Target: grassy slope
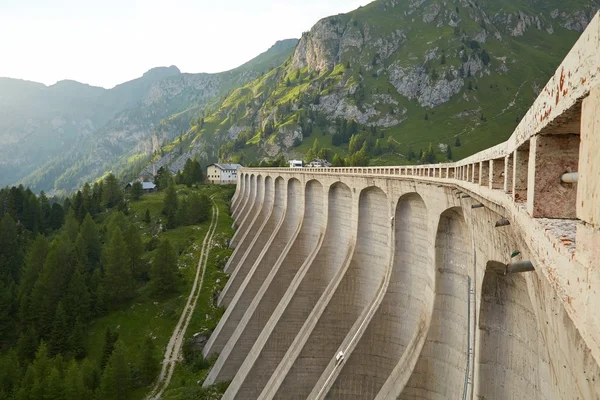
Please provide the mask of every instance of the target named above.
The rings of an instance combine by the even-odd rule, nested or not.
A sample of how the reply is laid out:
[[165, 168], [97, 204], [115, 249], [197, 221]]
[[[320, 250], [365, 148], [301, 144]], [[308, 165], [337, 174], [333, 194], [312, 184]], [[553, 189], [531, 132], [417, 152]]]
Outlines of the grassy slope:
[[[374, 78], [369, 68], [375, 52], [374, 48], [368, 47], [360, 53], [352, 50], [342, 54], [342, 61], [333, 68], [311, 76], [306, 68], [301, 71], [300, 78], [296, 80], [297, 71], [287, 62], [266, 75], [239, 88], [223, 101], [204, 127], [193, 127], [189, 134], [189, 143], [203, 141], [217, 147], [226, 141], [224, 133], [233, 125], [250, 126], [256, 115], [267, 116], [288, 103], [297, 104], [300, 97], [319, 93], [322, 97], [336, 90], [345, 91], [359, 81], [365, 86], [365, 103], [371, 103], [375, 94], [389, 94], [398, 104], [395, 108], [406, 109], [406, 120], [400, 124], [389, 128], [382, 128], [386, 139], [390, 135], [400, 144], [398, 153], [388, 153], [372, 159], [371, 163], [384, 164], [406, 163], [405, 155], [410, 145], [416, 152], [431, 142], [436, 150], [438, 144], [454, 144], [455, 138], [459, 135], [463, 146], [453, 149], [454, 159], [462, 158], [507, 139], [536, 97], [534, 87], [542, 88], [580, 34], [564, 29], [554, 23], [554, 34], [531, 27], [521, 36], [514, 37], [505, 33], [507, 27], [488, 25], [489, 37], [481, 45], [491, 56], [491, 75], [465, 77], [465, 83], [460, 93], [438, 107], [427, 109], [399, 94], [390, 82], [386, 72]], [[352, 19], [361, 30], [368, 24], [371, 38], [384, 37], [397, 29], [404, 29], [407, 39], [397, 52], [376, 67], [386, 69], [394, 62], [406, 68], [425, 64], [424, 55], [426, 50], [438, 47], [438, 58], [431, 61], [431, 67], [441, 75], [451, 67], [458, 68], [461, 64], [459, 49], [463, 44], [454, 33], [454, 28], [445, 24], [439, 28], [433, 23], [423, 23], [421, 11], [407, 15], [408, 2], [401, 2], [393, 9], [387, 8], [380, 0], [347, 14], [334, 17], [340, 27], [345, 27]], [[512, 0], [501, 2], [484, 1], [480, 5], [491, 18], [497, 13], [522, 11], [531, 15], [539, 15], [542, 21], [551, 21], [548, 15], [555, 8], [564, 9], [565, 5], [553, 0], [546, 4], [524, 0]], [[259, 144], [278, 143], [277, 133], [267, 137], [254, 136], [244, 149], [235, 151], [245, 161], [265, 157]], [[460, 28], [470, 39], [482, 31], [480, 23], [470, 17], [472, 8], [459, 6]], [[313, 135], [292, 151], [290, 156], [301, 155], [311, 146], [316, 135], [322, 145], [330, 145], [330, 136], [321, 137], [324, 130], [317, 127]], [[276, 130], [287, 125], [293, 125], [299, 112], [292, 111], [277, 119]], [[496, 57], [507, 57], [509, 73], [499, 72], [500, 61]], [[374, 107], [384, 116], [390, 112], [390, 104], [379, 104]], [[448, 2], [441, 10], [454, 11], [457, 4]], [[442, 48], [447, 56], [446, 64], [441, 66], [440, 55]], [[346, 154], [347, 147], [332, 148], [335, 153]], [[502, 31], [502, 40], [497, 40], [491, 32]], [[346, 69], [345, 65], [347, 60], [352, 60], [350, 69]], [[351, 105], [355, 102], [352, 98], [346, 98]], [[590, 3], [578, 2], [577, 7]], [[467, 89], [470, 81], [474, 90]], [[439, 153], [439, 161], [446, 159]], [[285, 85], [288, 78], [291, 85]], [[341, 83], [343, 89], [336, 88]]]
[[[181, 227], [159, 233], [159, 239], [168, 238], [181, 254], [178, 260], [181, 278], [177, 291], [161, 297], [152, 296], [148, 286], [139, 288], [137, 297], [126, 307], [95, 320], [89, 328], [86, 346], [88, 350], [90, 360], [97, 361], [101, 358], [106, 328], [119, 332], [119, 337], [126, 346], [128, 359], [133, 362], [140, 353], [140, 345], [145, 336], [150, 335], [154, 338], [156, 347], [156, 357], [161, 360], [167, 343], [180, 316], [193, 282], [202, 243], [211, 221], [207, 221], [198, 226]], [[216, 268], [218, 260], [223, 260], [231, 252], [223, 243], [233, 235], [228, 208], [228, 199], [234, 193], [230, 187], [203, 185], [198, 190], [208, 195], [217, 194], [215, 201], [220, 210], [220, 221], [215, 234], [216, 241], [223, 248], [211, 251], [211, 257], [204, 283], [203, 292], [199, 299], [195, 314], [188, 332], [197, 332], [203, 328], [213, 329], [221, 315], [218, 309], [211, 307], [210, 302], [213, 286], [219, 286], [214, 282], [220, 278], [220, 285], [224, 285], [226, 281], [224, 273]], [[157, 219], [161, 218], [164, 193], [146, 194], [139, 200], [130, 204], [131, 211], [129, 218], [142, 230], [144, 243], [156, 229]], [[141, 400], [150, 388], [138, 388], [130, 398]], [[146, 209], [150, 209], [152, 224], [147, 224], [142, 221]], [[193, 190], [180, 185], [177, 192], [181, 196]], [[145, 253], [145, 260], [150, 261], [154, 253]], [[213, 316], [209, 321], [204, 319], [208, 313]]]

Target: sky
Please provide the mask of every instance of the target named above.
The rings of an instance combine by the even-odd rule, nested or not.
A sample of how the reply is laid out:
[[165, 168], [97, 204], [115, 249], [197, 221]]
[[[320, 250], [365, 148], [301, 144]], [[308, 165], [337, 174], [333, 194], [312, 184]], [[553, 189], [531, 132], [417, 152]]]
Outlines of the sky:
[[278, 40], [299, 37], [323, 17], [350, 11], [370, 2], [370, 0], [181, 0], [0, 0], [0, 76], [30, 80], [50, 85], [60, 80], [70, 79], [93, 85], [108, 88], [140, 76], [152, 67], [176, 65], [183, 72], [219, 72], [235, 68], [266, 50]]

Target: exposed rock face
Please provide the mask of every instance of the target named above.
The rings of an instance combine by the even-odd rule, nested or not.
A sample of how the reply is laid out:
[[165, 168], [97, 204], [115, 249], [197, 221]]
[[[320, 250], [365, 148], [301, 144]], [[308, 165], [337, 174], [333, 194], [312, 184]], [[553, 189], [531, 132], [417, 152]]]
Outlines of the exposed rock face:
[[411, 100], [416, 98], [421, 106], [430, 108], [435, 107], [448, 101], [451, 97], [459, 92], [463, 86], [464, 82], [462, 78], [448, 80], [444, 77], [434, 81], [428, 76], [423, 67], [403, 68], [395, 64], [388, 69], [390, 81], [399, 93]]
[[339, 118], [343, 118], [349, 120], [354, 119], [361, 124], [365, 124], [372, 117], [379, 114], [373, 107], [367, 105], [363, 106], [364, 110], [359, 109], [357, 105], [350, 103], [341, 93], [338, 92], [322, 97], [319, 105], [313, 107], [323, 112], [332, 119]]
[[303, 35], [297, 47], [292, 60], [292, 67], [297, 68], [303, 68], [308, 66], [313, 70], [323, 70], [328, 68], [332, 68], [339, 59], [339, 54], [342, 42], [347, 50], [348, 47], [362, 47], [362, 42], [361, 38], [355, 30], [350, 30], [349, 34], [344, 35], [344, 27], [339, 19], [335, 17], [331, 17], [319, 21], [311, 30]]
[[433, 3], [425, 8], [422, 20], [426, 23], [430, 23], [430, 22], [434, 21], [440, 12], [440, 5], [437, 3]]

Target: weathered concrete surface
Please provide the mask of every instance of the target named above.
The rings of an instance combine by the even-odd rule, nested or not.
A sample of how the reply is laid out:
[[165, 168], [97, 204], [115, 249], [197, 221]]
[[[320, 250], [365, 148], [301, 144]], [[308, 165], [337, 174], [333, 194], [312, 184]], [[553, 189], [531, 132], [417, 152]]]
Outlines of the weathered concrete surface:
[[[299, 196], [296, 181], [290, 181], [289, 186], [293, 189], [286, 202], [286, 185], [282, 178], [276, 178], [275, 183], [275, 201], [269, 218], [251, 245], [247, 255], [239, 263], [240, 268], [236, 268], [223, 291], [227, 291], [223, 297], [223, 304], [227, 305], [227, 310], [204, 348], [205, 355], [221, 352], [240, 321], [247, 307], [254, 297], [264, 278], [279, 256], [291, 234], [291, 221], [297, 222], [293, 214], [296, 210], [295, 205], [296, 199], [290, 196]], [[284, 224], [282, 219], [288, 203], [291, 207], [287, 220], [288, 224]], [[255, 262], [246, 275], [242, 266]], [[284, 228], [280, 235], [279, 231], [282, 224]]]
[[[262, 205], [262, 197], [264, 194], [264, 179], [262, 175], [257, 176], [251, 174], [250, 179], [249, 197], [245, 201], [239, 217], [239, 226], [231, 241], [231, 246], [236, 247], [234, 253], [243, 253], [238, 245], [244, 238], [248, 230], [252, 224]], [[235, 261], [231, 258], [228, 265], [226, 265], [225, 270]]]
[[285, 189], [286, 183], [280, 178], [275, 179], [274, 198], [271, 194], [271, 185], [267, 186], [265, 192], [265, 199], [263, 203], [263, 209], [255, 224], [262, 223], [254, 233], [252, 240], [248, 245], [247, 251], [237, 264], [219, 298], [219, 305], [228, 307], [231, 301], [254, 265], [269, 247], [271, 242], [272, 236], [277, 233], [282, 220], [285, 204]]
[[[275, 386], [279, 386], [274, 398], [306, 398], [329, 362], [335, 357], [336, 351], [346, 336], [353, 334], [355, 324], [363, 319], [366, 308], [374, 299], [381, 286], [389, 265], [389, 213], [385, 194], [378, 187], [366, 188], [361, 192], [359, 201], [358, 230], [361, 234], [357, 239], [355, 250], [348, 268], [344, 273], [332, 278], [329, 286], [322, 297], [319, 305], [315, 307], [311, 315], [272, 378]], [[320, 273], [328, 270], [330, 265], [335, 265], [335, 260], [343, 255], [334, 255], [333, 260], [324, 260], [323, 265], [316, 264], [310, 269]], [[275, 382], [287, 371], [280, 385]], [[327, 281], [329, 276], [322, 276], [315, 278]], [[330, 241], [333, 246], [337, 242]], [[275, 388], [267, 386], [271, 391]]]
[[335, 398], [354, 399], [375, 398], [403, 355], [416, 332], [422, 331], [418, 327], [427, 323], [427, 315], [431, 315], [434, 287], [434, 278], [431, 273], [430, 237], [428, 237], [427, 212], [425, 204], [418, 194], [412, 193], [403, 196], [398, 203], [395, 214], [395, 249], [394, 262], [391, 279], [386, 291], [386, 295], [357, 346], [352, 353], [330, 392]]
[[[600, 22], [597, 15], [508, 141], [455, 163], [436, 165], [297, 169], [242, 169], [239, 174], [240, 183], [233, 203], [239, 224], [234, 253], [228, 269], [247, 271], [230, 284], [232, 299], [221, 323], [211, 338], [212, 351], [221, 353], [203, 385], [232, 380], [224, 399], [553, 399], [600, 399], [600, 267], [600, 209], [599, 194], [600, 94]], [[513, 261], [530, 261], [535, 271], [504, 275], [505, 265]], [[560, 174], [579, 171], [578, 184], [562, 184]], [[288, 195], [275, 195], [270, 206], [268, 188], [275, 181]]]

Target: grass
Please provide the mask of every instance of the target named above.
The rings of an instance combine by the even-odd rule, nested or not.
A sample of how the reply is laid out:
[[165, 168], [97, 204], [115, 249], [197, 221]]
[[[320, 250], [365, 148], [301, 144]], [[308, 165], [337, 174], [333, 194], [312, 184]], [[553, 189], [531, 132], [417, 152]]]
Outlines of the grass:
[[[157, 359], [162, 360], [164, 350], [183, 309], [193, 282], [202, 244], [210, 222], [209, 220], [197, 226], [186, 226], [161, 232], [162, 217], [161, 213], [164, 193], [145, 194], [139, 201], [130, 202], [130, 220], [140, 228], [144, 243], [154, 234], [162, 239], [168, 238], [180, 254], [178, 260], [180, 280], [177, 289], [173, 292], [163, 296], [152, 295], [149, 285], [140, 285], [135, 298], [124, 307], [95, 320], [89, 327], [86, 345], [90, 360], [96, 362], [101, 359], [105, 333], [107, 328], [119, 332], [119, 339], [125, 344], [128, 361], [133, 362], [139, 354], [143, 337], [150, 336], [154, 339]], [[215, 194], [215, 201], [220, 211], [220, 217], [215, 236], [215, 241], [219, 247], [212, 251], [202, 293], [188, 332], [196, 332], [204, 326], [213, 329], [220, 316], [220, 310], [209, 311], [214, 308], [210, 303], [213, 286], [225, 285], [226, 275], [217, 268], [218, 264], [227, 257], [230, 251], [225, 243], [233, 234], [228, 208], [228, 199], [233, 193], [232, 187], [202, 185], [197, 189], [190, 189], [184, 186], [178, 186], [178, 196], [183, 197], [194, 191], [205, 192], [208, 196]], [[149, 388], [137, 388], [130, 399], [143, 399]], [[147, 208], [150, 212], [152, 221], [149, 225], [142, 221]], [[153, 252], [145, 252], [144, 260], [150, 262]], [[214, 316], [208, 323], [204, 318], [209, 312]]]
[[[224, 310], [213, 303], [213, 294], [222, 290], [226, 283], [228, 275], [221, 270], [233, 251], [226, 246], [235, 231], [232, 227], [233, 221], [229, 213], [229, 205], [222, 196], [215, 200], [220, 212], [216, 233], [214, 239], [215, 246], [210, 251], [204, 280], [197, 306], [192, 318], [185, 339], [190, 339], [196, 334], [202, 334], [207, 336], [214, 330], [223, 314]], [[198, 370], [191, 365], [185, 363], [177, 365], [170, 385], [162, 398], [167, 400], [199, 398], [195, 397], [201, 390], [201, 384], [204, 380], [214, 360], [210, 360], [206, 367]]]

